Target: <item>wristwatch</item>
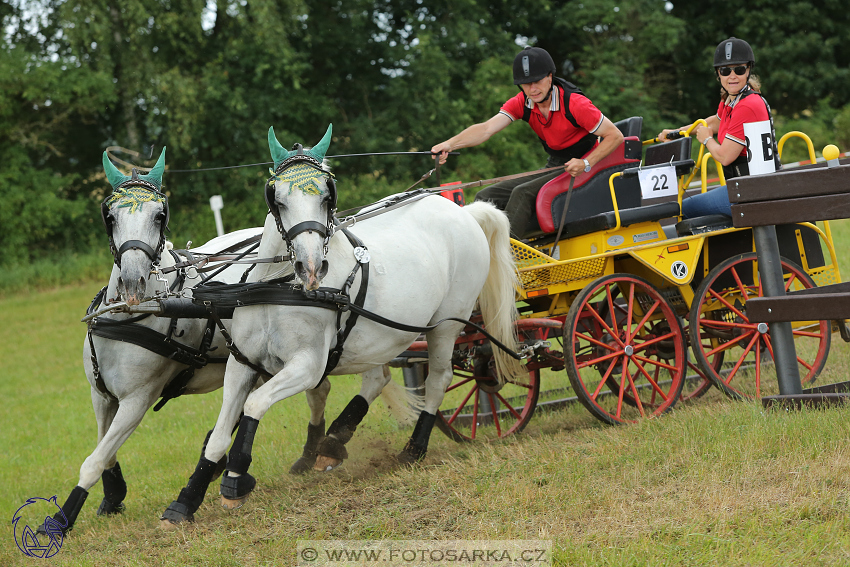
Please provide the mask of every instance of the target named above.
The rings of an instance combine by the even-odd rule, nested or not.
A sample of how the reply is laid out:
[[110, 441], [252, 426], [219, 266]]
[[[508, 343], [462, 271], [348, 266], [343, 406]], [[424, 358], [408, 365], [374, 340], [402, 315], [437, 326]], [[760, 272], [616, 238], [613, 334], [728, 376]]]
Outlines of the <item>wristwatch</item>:
[[588, 160], [587, 159], [583, 159], [583, 161], [585, 165], [584, 171], [586, 172], [590, 172], [591, 170], [591, 166]]

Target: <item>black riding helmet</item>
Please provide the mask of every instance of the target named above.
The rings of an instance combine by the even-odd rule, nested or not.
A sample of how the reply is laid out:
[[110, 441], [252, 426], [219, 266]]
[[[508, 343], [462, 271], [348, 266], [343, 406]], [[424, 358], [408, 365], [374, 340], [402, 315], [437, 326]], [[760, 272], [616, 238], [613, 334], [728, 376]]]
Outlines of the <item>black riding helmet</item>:
[[555, 65], [554, 61], [548, 52], [542, 48], [534, 47], [526, 47], [516, 56], [513, 65], [513, 76], [515, 85], [531, 83], [538, 81], [550, 74], [555, 72]]
[[752, 68], [755, 63], [755, 59], [753, 51], [749, 44], [745, 41], [734, 37], [730, 37], [719, 44], [716, 49], [714, 57], [714, 68], [725, 66], [743, 64], [747, 64]]

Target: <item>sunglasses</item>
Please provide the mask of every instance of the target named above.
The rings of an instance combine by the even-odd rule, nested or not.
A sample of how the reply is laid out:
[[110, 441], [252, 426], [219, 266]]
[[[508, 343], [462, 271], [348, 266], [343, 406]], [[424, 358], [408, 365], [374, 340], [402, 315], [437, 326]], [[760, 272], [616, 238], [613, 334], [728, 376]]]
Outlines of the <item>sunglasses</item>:
[[717, 70], [720, 75], [725, 77], [730, 75], [734, 71], [735, 75], [742, 76], [747, 72], [748, 66], [744, 65], [732, 67], [721, 67]]

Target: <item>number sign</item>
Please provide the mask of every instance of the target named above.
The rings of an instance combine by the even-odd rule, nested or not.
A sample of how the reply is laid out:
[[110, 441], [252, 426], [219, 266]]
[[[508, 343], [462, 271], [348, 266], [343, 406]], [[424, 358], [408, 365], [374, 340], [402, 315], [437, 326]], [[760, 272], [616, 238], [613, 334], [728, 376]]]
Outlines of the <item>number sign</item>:
[[746, 141], [748, 165], [750, 175], [756, 175], [776, 172], [773, 150], [770, 121], [766, 121], [751, 123], [744, 123], [744, 130]]
[[674, 166], [666, 166], [640, 170], [638, 174], [643, 200], [661, 197], [674, 196], [678, 195], [678, 190], [676, 172]]

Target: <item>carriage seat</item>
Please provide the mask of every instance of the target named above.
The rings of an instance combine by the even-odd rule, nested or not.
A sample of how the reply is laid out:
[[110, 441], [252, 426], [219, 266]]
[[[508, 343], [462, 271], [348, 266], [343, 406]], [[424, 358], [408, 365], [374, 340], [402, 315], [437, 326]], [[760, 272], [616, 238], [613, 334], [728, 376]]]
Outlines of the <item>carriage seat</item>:
[[731, 228], [733, 225], [731, 217], [723, 214], [713, 214], [692, 218], [684, 219], [675, 225], [676, 232], [677, 236], [695, 235], [707, 232]]
[[642, 122], [642, 117], [638, 116], [632, 117], [615, 122], [614, 125], [623, 133], [624, 137], [634, 137], [641, 138]]
[[[575, 221], [609, 211], [614, 209], [609, 190], [609, 179], [612, 174], [636, 165], [640, 162], [642, 146], [638, 137], [629, 137], [609, 155], [595, 165], [592, 172], [579, 174], [575, 179], [567, 215], [565, 219], [565, 226]], [[537, 196], [536, 207], [539, 230], [526, 230], [526, 236], [533, 237], [556, 232], [567, 200], [567, 193], [571, 176], [567, 172], [544, 184]], [[615, 179], [615, 192], [619, 206], [628, 208], [640, 206], [640, 188], [636, 180], [625, 180], [619, 177]]]
[[[678, 216], [680, 212], [677, 200], [645, 206], [625, 209], [619, 209], [621, 227], [624, 227], [645, 222], [650, 222]], [[613, 210], [565, 224], [562, 236], [569, 237], [575, 237], [600, 231], [616, 228], [616, 217]]]

